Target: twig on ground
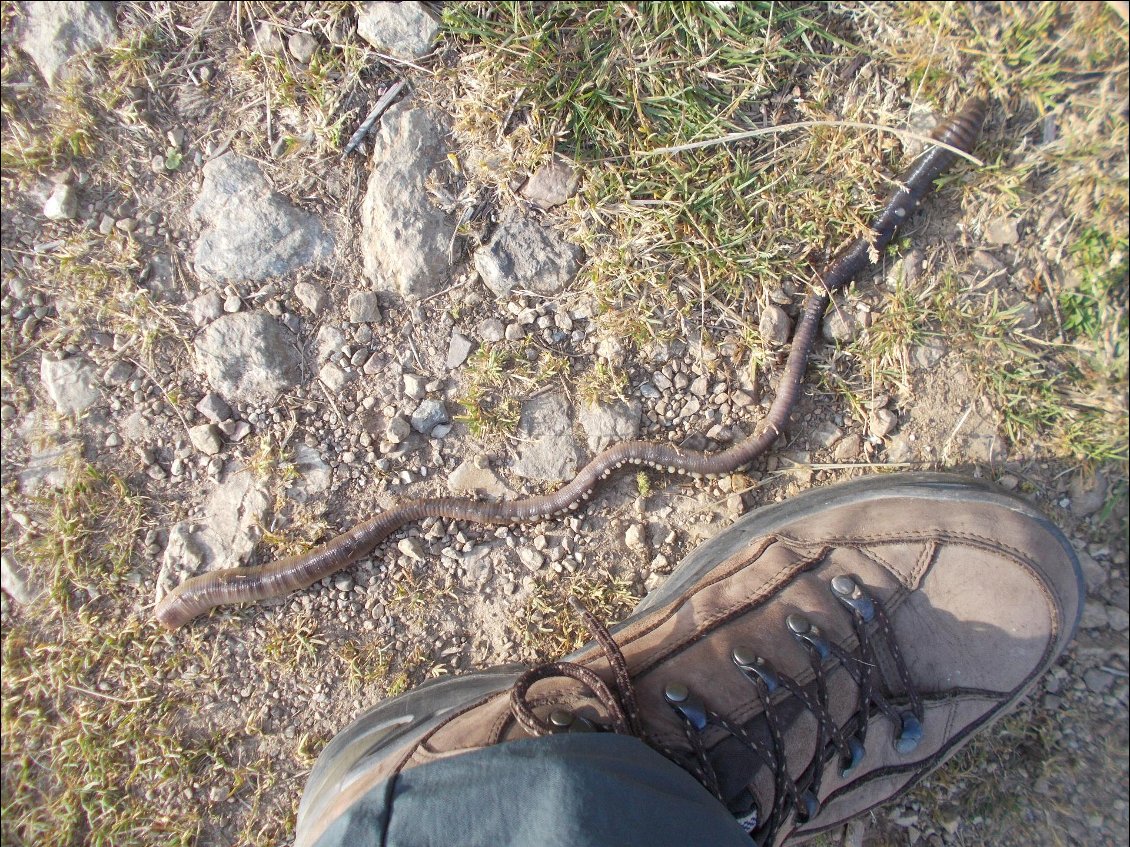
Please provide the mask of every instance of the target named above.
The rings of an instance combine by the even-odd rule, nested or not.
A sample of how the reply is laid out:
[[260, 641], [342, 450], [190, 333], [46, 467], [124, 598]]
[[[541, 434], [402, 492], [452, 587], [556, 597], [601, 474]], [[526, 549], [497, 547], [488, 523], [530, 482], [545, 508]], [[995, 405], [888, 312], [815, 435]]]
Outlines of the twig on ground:
[[357, 148], [382, 114], [391, 104], [399, 94], [406, 84], [405, 80], [399, 80], [387, 89], [348, 141], [342, 153], [343, 158]]

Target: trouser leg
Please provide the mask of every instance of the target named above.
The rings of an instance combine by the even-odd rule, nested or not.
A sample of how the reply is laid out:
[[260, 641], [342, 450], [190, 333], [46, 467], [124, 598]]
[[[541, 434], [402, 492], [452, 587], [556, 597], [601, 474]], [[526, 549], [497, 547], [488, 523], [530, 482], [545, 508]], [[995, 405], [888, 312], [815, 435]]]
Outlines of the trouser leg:
[[650, 847], [684, 847], [697, 844], [725, 847], [750, 844], [749, 838], [727, 810], [690, 775], [636, 738], [603, 733], [573, 733], [499, 744], [413, 768], [373, 788], [324, 834], [317, 847], [441, 847], [457, 844], [469, 847], [607, 847], [611, 845]]

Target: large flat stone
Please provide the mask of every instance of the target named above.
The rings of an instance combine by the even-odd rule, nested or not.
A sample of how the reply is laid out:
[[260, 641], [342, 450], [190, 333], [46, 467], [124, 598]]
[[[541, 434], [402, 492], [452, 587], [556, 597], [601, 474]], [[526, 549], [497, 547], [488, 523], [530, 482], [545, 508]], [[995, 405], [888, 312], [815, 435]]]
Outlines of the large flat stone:
[[363, 257], [365, 274], [376, 288], [396, 292], [406, 297], [417, 298], [433, 293], [446, 285], [452, 272], [451, 253], [454, 225], [447, 213], [436, 205], [426, 185], [433, 171], [448, 169], [445, 130], [427, 110], [398, 103], [384, 115], [372, 158], [373, 166], [361, 212]]
[[301, 267], [327, 260], [333, 251], [333, 240], [317, 217], [297, 208], [274, 190], [255, 162], [229, 152], [204, 164], [204, 183], [189, 215], [203, 227], [194, 252], [194, 270], [202, 280], [217, 284], [247, 280], [256, 281], [287, 274]]

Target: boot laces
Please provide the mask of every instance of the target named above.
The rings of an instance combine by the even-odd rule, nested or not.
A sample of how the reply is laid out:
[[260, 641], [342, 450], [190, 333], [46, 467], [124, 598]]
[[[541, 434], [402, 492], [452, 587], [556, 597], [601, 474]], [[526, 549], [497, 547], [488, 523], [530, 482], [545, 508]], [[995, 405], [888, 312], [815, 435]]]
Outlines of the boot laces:
[[[692, 774], [712, 794], [727, 806], [758, 844], [770, 844], [792, 818], [800, 825], [819, 814], [819, 792], [825, 771], [834, 761], [845, 778], [865, 758], [868, 723], [877, 713], [885, 716], [895, 728], [895, 748], [904, 755], [914, 750], [923, 737], [923, 703], [911, 679], [884, 608], [852, 576], [840, 575], [830, 581], [831, 592], [849, 613], [857, 644], [852, 652], [827, 639], [819, 627], [800, 614], [789, 615], [785, 625], [806, 651], [814, 680], [807, 686], [780, 672], [748, 645], [738, 644], [730, 650], [734, 669], [748, 680], [762, 708], [761, 716], [766, 732], [758, 734], [711, 709], [701, 695], [675, 680], [665, 685], [664, 698], [683, 726], [688, 748], [675, 751], [646, 731], [625, 657], [606, 627], [574, 598], [569, 601], [598, 642], [612, 670], [614, 689], [588, 667], [561, 660], [530, 668], [513, 684], [510, 701], [511, 713], [521, 728], [534, 737], [566, 731], [609, 731], [639, 738]], [[751, 784], [736, 796], [727, 797], [704, 736], [711, 727], [721, 730], [773, 773], [773, 800], [759, 805]], [[566, 677], [584, 685], [604, 708], [608, 723], [596, 723], [559, 708], [543, 720], [529, 706], [528, 693], [535, 682], [554, 677]], [[783, 706], [789, 700], [797, 702], [815, 717], [817, 738], [810, 761], [795, 778], [787, 760]], [[828, 676], [838, 666], [846, 670], [858, 690], [856, 709], [842, 726], [833, 718], [829, 706]], [[884, 645], [903, 692], [898, 704], [879, 690], [886, 678], [877, 651]]]

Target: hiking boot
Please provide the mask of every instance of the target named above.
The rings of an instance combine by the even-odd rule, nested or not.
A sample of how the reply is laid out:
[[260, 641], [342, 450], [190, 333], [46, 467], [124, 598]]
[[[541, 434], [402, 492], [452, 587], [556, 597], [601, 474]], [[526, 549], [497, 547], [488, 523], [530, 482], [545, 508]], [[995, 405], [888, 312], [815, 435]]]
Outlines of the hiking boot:
[[932, 474], [871, 477], [817, 490], [749, 514], [687, 557], [663, 585], [610, 633], [581, 609], [596, 639], [562, 661], [533, 668], [508, 667], [430, 683], [377, 705], [329, 743], [312, 772], [298, 812], [297, 845], [308, 846], [357, 799], [402, 770], [511, 740], [566, 731], [612, 731], [636, 736], [687, 770], [720, 800], [760, 844], [778, 844], [835, 827], [905, 791], [1016, 703], [1065, 648], [1076, 627], [1083, 597], [1078, 561], [1065, 537], [1025, 501], [964, 478]]

